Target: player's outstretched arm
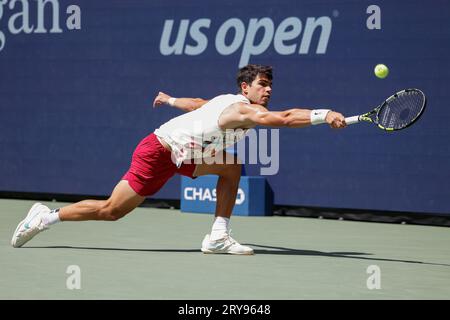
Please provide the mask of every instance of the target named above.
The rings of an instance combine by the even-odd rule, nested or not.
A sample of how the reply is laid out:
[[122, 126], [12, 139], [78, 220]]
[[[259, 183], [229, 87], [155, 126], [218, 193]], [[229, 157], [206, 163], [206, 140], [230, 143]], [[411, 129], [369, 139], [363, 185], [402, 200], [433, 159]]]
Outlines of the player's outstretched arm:
[[273, 127], [282, 127], [299, 128], [322, 123], [328, 123], [333, 128], [344, 128], [346, 125], [344, 116], [340, 113], [329, 110], [319, 109], [312, 110], [308, 109], [302, 109], [296, 108], [283, 111], [270, 111], [261, 105], [251, 104], [237, 103], [231, 110], [223, 115], [220, 120], [220, 124], [222, 128], [253, 127], [257, 125]]
[[162, 92], [159, 92], [155, 99], [154, 98], [153, 107], [159, 106], [165, 104], [172, 106], [184, 111], [189, 112], [197, 109], [204, 105], [208, 101], [200, 98], [174, 98]]

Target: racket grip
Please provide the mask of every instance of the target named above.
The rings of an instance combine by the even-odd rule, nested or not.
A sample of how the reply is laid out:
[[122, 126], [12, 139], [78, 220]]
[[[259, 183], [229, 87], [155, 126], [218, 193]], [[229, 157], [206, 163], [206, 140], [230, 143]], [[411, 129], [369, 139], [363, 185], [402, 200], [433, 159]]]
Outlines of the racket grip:
[[347, 125], [355, 124], [356, 123], [360, 122], [359, 116], [351, 116], [353, 117], [349, 117], [345, 118], [345, 121]]

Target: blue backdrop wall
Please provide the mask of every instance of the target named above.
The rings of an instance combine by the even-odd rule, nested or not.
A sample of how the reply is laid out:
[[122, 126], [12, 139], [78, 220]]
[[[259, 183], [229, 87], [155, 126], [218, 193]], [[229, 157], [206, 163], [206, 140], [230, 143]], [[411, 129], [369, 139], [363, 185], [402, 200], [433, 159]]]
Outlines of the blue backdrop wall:
[[[1, 0], [0, 9], [0, 191], [9, 191], [107, 195], [128, 168], [133, 149], [142, 138], [179, 112], [168, 107], [152, 109], [151, 102], [159, 90], [173, 95], [210, 98], [222, 93], [235, 92], [235, 76], [239, 67], [247, 62], [273, 65], [274, 71], [272, 110], [294, 107], [332, 108], [349, 116], [364, 112], [397, 90], [409, 87], [419, 87], [428, 95], [428, 111], [416, 125], [402, 132], [387, 134], [369, 125], [356, 125], [341, 131], [334, 131], [325, 126], [280, 130], [280, 165], [278, 174], [267, 177], [275, 193], [275, 204], [420, 212], [450, 214], [450, 107], [450, 1], [378, 1], [382, 29], [369, 29], [371, 12], [367, 13], [369, 1], [308, 1], [262, 0], [255, 4], [238, 1], [217, 1], [57, 0], [47, 1], [43, 10], [41, 0], [8, 1]], [[180, 199], [179, 176], [171, 181], [154, 197]], [[378, 63], [387, 63], [392, 73], [384, 80], [376, 79], [372, 68]], [[259, 166], [248, 166], [249, 174], [259, 173]]]

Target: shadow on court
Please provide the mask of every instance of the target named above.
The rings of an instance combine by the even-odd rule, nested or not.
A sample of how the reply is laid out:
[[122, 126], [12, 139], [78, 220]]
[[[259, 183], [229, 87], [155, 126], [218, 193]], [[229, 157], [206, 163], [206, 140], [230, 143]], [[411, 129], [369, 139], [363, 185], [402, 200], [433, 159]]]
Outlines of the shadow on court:
[[450, 267], [450, 264], [431, 263], [427, 262], [419, 261], [408, 260], [392, 259], [383, 258], [367, 257], [359, 257], [362, 255], [372, 255], [371, 253], [351, 252], [326, 252], [311, 250], [292, 249], [283, 247], [263, 246], [255, 244], [246, 244], [254, 247], [269, 248], [267, 249], [258, 249], [254, 250], [256, 254], [263, 254], [286, 255], [293, 255], [316, 256], [321, 256], [341, 258], [359, 259], [364, 260], [377, 261], [396, 262], [409, 263], [420, 264], [433, 265], [446, 266]]
[[[260, 255], [282, 255], [315, 256], [356, 259], [374, 261], [399, 262], [404, 263], [443, 266], [450, 267], [450, 264], [443, 264], [409, 260], [393, 259], [369, 257], [361, 257], [364, 255], [372, 255], [371, 253], [353, 252], [325, 252], [313, 250], [306, 250], [281, 247], [266, 246], [248, 243], [244, 244], [254, 247], [265, 248], [263, 249], [254, 249], [255, 254]], [[200, 249], [148, 249], [126, 248], [110, 248], [70, 246], [27, 246], [22, 249], [65, 249], [88, 250], [117, 251], [137, 252], [180, 253], [199, 253]]]

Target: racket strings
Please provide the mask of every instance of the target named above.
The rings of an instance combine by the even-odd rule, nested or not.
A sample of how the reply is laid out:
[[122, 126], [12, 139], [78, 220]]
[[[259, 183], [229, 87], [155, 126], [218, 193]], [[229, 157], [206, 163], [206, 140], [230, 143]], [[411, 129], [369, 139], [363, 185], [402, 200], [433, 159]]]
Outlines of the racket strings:
[[424, 95], [420, 91], [413, 90], [402, 92], [387, 101], [383, 107], [380, 110], [378, 114], [378, 123], [385, 128], [400, 129], [405, 127], [415, 121], [422, 111], [425, 101]]

